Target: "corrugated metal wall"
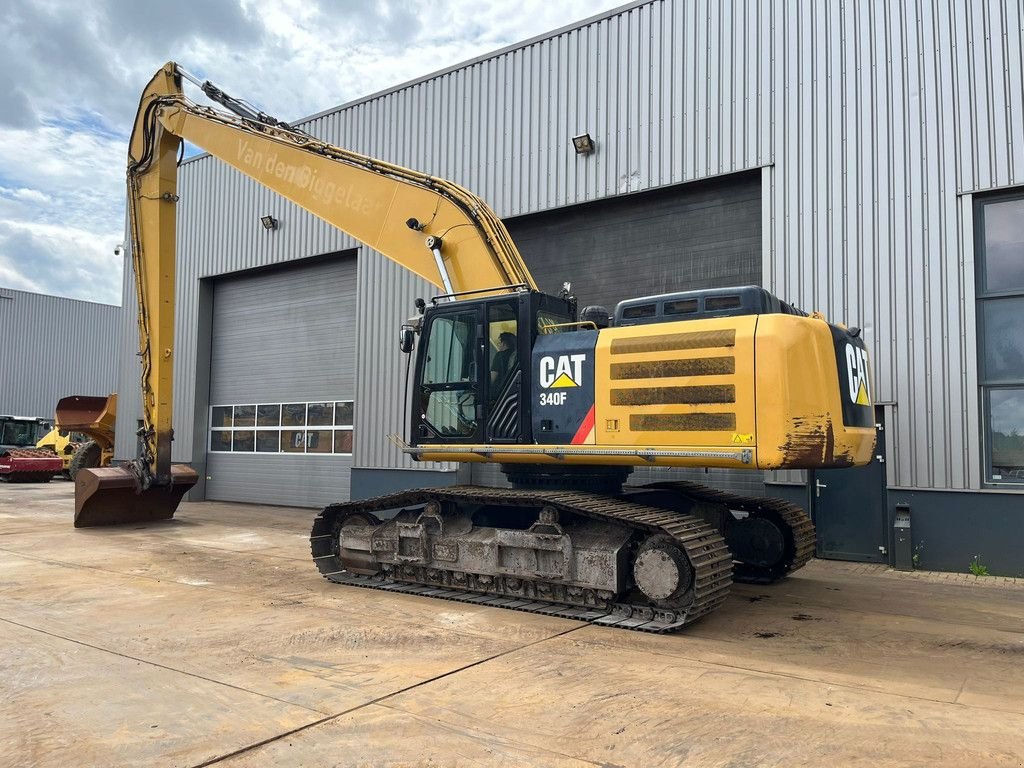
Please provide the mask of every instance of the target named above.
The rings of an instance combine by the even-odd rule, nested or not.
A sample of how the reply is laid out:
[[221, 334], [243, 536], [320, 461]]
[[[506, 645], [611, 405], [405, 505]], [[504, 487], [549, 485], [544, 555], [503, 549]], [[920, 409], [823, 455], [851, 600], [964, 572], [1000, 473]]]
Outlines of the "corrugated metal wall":
[[105, 396], [116, 390], [117, 376], [119, 307], [9, 289], [0, 288], [0, 413], [52, 418], [59, 398], [75, 394]]
[[[503, 218], [757, 167], [771, 163], [770, 99], [769, 32], [773, 9], [769, 3], [736, 2], [734, 11], [716, 2], [653, 2], [634, 6], [581, 28], [564, 31], [315, 118], [304, 125], [310, 132], [346, 147], [459, 182], [482, 196]], [[596, 139], [597, 151], [586, 159], [576, 156], [569, 138], [585, 130]]]
[[978, 488], [981, 480], [970, 199], [958, 196], [991, 188], [1024, 183], [1024, 93], [1022, 87], [1024, 5], [1019, 2], [940, 3], [903, 1], [890, 3], [794, 4], [785, 15], [776, 13], [773, 71], [774, 164], [770, 184], [772, 257], [766, 266], [767, 282], [786, 297], [863, 327], [873, 353], [877, 400], [896, 402], [888, 422], [891, 485], [939, 488]]
[[[907, 487], [977, 488], [980, 480], [970, 203], [965, 194], [1024, 182], [1024, 96], [1021, 83], [1024, 7], [1020, 0], [962, 3], [915, 0], [819, 3], [809, 0], [659, 0], [635, 4], [574, 29], [567, 29], [311, 119], [305, 128], [343, 146], [452, 179], [478, 192], [506, 217], [765, 166], [765, 284], [793, 302], [863, 327], [873, 352], [877, 399], [896, 402], [889, 420], [890, 483]], [[289, 206], [207, 158], [186, 166], [193, 201], [182, 199], [191, 221], [187, 276], [229, 271], [239, 264], [293, 258], [345, 247], [347, 240], [289, 211], [281, 217], [302, 229], [268, 236], [254, 226], [261, 209], [286, 210]], [[356, 460], [362, 466], [406, 466], [384, 437], [397, 424], [399, 355], [389, 351], [397, 321], [423, 287], [391, 265], [360, 256], [359, 300], [366, 342], [357, 391], [363, 399]], [[568, 138], [584, 130], [596, 139], [596, 154], [575, 156]]]

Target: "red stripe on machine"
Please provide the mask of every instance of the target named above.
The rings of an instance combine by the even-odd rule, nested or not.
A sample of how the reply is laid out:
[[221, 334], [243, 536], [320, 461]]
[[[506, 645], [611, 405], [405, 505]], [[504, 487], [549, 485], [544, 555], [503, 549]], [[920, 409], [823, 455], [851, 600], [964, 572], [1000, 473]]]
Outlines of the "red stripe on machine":
[[584, 443], [593, 429], [595, 424], [595, 406], [592, 405], [583, 421], [571, 441], [572, 445], [579, 445]]

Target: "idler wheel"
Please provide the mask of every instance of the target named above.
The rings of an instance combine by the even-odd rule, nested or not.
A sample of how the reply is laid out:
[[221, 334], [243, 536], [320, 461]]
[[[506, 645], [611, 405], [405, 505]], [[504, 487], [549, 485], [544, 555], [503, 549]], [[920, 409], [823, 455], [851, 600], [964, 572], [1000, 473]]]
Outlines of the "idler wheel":
[[773, 568], [784, 564], [786, 553], [786, 538], [784, 533], [776, 522], [768, 518], [753, 515], [732, 521], [727, 530], [726, 541], [735, 559], [743, 563], [760, 568]]
[[639, 547], [633, 565], [633, 574], [635, 583], [642, 593], [657, 606], [667, 608], [683, 608], [693, 600], [690, 593], [694, 580], [693, 569], [685, 552], [668, 534], [655, 534], [646, 539]]

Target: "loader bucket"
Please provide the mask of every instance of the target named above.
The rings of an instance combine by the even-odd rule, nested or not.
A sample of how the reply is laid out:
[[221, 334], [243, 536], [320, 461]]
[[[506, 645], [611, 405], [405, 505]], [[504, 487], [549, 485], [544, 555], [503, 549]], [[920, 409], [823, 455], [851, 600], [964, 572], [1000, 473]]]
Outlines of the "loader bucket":
[[106, 397], [84, 396], [69, 396], [61, 399], [57, 404], [55, 416], [56, 427], [64, 431], [83, 432], [105, 448], [112, 447], [116, 419], [117, 393]]
[[83, 469], [75, 477], [75, 508], [74, 527], [78, 528], [162, 520], [172, 518], [184, 494], [196, 484], [198, 477], [193, 469], [185, 465], [171, 465], [172, 483], [168, 486], [156, 486], [138, 493], [135, 475], [124, 467], [114, 467]]

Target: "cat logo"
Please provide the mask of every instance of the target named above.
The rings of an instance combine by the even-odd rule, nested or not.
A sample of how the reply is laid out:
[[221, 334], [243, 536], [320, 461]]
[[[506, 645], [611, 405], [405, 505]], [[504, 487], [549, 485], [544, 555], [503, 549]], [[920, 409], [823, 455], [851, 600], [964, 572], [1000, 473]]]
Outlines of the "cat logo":
[[574, 354], [570, 355], [563, 355], [556, 358], [549, 356], [541, 357], [539, 372], [540, 384], [541, 388], [559, 388], [580, 387], [583, 383], [583, 364], [586, 359], [586, 354]]
[[847, 343], [845, 348], [847, 371], [848, 394], [851, 402], [861, 406], [871, 406], [867, 377], [867, 355], [865, 350]]

